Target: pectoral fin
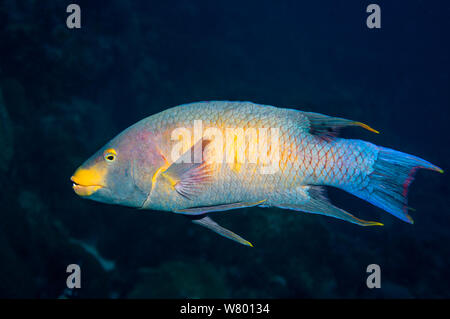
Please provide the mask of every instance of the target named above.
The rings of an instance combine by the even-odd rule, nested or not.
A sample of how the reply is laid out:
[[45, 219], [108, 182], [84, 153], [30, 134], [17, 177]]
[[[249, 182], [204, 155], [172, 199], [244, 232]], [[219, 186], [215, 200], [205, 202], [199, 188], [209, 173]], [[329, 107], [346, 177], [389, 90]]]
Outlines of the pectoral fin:
[[[186, 152], [176, 161], [169, 166], [165, 171], [161, 173], [161, 176], [166, 179], [177, 192], [182, 196], [188, 199], [191, 199], [198, 194], [202, 186], [210, 181], [211, 175], [211, 167], [206, 163], [206, 159], [204, 157], [204, 150], [210, 141], [208, 140], [200, 140]], [[201, 159], [199, 161], [194, 155], [199, 149], [202, 153]]]
[[193, 223], [203, 226], [215, 232], [220, 235], [244, 245], [252, 247], [254, 246], [248, 241], [244, 239], [238, 235], [229, 230], [222, 227], [211, 219], [210, 217], [206, 216], [202, 218], [197, 220], [193, 220]]

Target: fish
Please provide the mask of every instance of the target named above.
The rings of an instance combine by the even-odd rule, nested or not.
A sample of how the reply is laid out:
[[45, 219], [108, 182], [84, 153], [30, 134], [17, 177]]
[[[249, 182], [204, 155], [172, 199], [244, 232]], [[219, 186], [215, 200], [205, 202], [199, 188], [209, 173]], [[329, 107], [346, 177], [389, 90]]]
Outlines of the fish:
[[343, 190], [376, 206], [407, 223], [414, 223], [408, 212], [408, 191], [417, 170], [421, 168], [443, 173], [442, 169], [421, 158], [361, 140], [339, 138], [339, 131], [346, 127], [360, 127], [375, 133], [379, 132], [361, 122], [315, 113], [248, 102], [208, 101], [179, 105], [150, 116], [127, 128], [101, 148], [78, 168], [71, 178], [73, 190], [81, 197], [109, 204], [121, 205], [141, 209], [170, 212], [186, 216], [194, 223], [241, 244], [254, 247], [249, 241], [218, 224], [210, 217], [211, 213], [224, 213], [231, 210], [252, 207], [273, 207], [337, 218], [361, 226], [383, 226], [380, 222], [363, 220], [332, 204], [327, 196], [327, 187], [333, 187]]

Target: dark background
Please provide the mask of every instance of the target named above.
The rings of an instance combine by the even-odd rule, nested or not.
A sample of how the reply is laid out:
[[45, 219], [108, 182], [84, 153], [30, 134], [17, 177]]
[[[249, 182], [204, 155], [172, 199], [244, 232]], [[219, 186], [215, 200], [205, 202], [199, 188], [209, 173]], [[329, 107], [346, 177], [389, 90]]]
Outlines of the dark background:
[[[0, 4], [0, 236], [0, 297], [15, 298], [97, 297], [106, 298], [223, 297], [246, 298], [450, 298], [450, 224], [448, 175], [420, 170], [409, 194], [415, 225], [407, 224], [371, 205], [341, 191], [331, 190], [330, 197], [335, 204], [362, 218], [384, 222], [384, 227], [365, 228], [326, 217], [276, 209], [246, 209], [227, 214], [216, 214], [215, 220], [253, 242], [255, 248], [244, 247], [193, 224], [181, 216], [163, 212], [141, 211], [84, 200], [73, 194], [69, 178], [79, 165], [112, 137], [136, 121], [175, 105], [203, 100], [241, 100], [318, 112], [365, 122], [381, 132], [378, 136], [359, 129], [346, 129], [343, 136], [363, 139], [422, 157], [449, 171], [450, 47], [449, 43], [450, 7], [448, 1], [376, 1], [381, 7], [381, 30], [369, 29], [365, 25], [367, 1], [75, 1], [81, 6], [82, 28], [69, 30], [65, 25], [67, 1], [2, 0]], [[66, 290], [67, 264], [80, 264], [82, 273], [82, 288], [75, 291]], [[381, 265], [382, 288], [371, 290], [366, 287], [366, 266], [373, 263]]]

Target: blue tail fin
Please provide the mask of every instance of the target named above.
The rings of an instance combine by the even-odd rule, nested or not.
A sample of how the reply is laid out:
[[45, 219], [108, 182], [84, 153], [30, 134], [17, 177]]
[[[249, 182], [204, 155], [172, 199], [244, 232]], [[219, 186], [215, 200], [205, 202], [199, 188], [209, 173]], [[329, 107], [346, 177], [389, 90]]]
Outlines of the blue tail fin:
[[414, 179], [414, 175], [419, 168], [429, 169], [443, 173], [442, 169], [420, 158], [404, 153], [387, 148], [379, 147], [379, 151], [378, 156], [373, 166], [373, 171], [369, 176], [369, 185], [364, 190], [358, 191], [352, 191], [353, 194], [381, 208], [404, 221], [409, 223], [413, 223], [412, 219], [407, 213], [408, 208], [407, 203], [408, 188]]

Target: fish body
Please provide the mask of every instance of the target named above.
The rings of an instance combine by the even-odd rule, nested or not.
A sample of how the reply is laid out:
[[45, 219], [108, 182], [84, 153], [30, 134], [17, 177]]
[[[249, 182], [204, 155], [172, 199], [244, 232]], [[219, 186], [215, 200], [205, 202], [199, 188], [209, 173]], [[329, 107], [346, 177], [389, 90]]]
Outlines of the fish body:
[[209, 213], [253, 206], [283, 208], [335, 217], [363, 226], [380, 225], [380, 223], [362, 220], [331, 204], [327, 198], [324, 186], [337, 187], [368, 201], [407, 222], [412, 223], [412, 219], [407, 213], [407, 191], [417, 169], [422, 168], [443, 172], [440, 168], [418, 157], [375, 145], [365, 141], [337, 138], [337, 130], [346, 126], [359, 126], [375, 132], [371, 127], [359, 122], [308, 112], [244, 102], [211, 101], [177, 106], [146, 118], [127, 129], [104, 146], [78, 169], [72, 177], [75, 193], [94, 200], [144, 209], [168, 211], [190, 216], [194, 222], [245, 245], [251, 245], [248, 241], [210, 220]]

